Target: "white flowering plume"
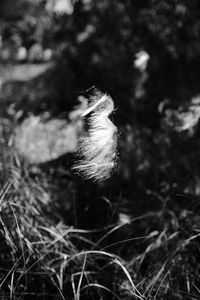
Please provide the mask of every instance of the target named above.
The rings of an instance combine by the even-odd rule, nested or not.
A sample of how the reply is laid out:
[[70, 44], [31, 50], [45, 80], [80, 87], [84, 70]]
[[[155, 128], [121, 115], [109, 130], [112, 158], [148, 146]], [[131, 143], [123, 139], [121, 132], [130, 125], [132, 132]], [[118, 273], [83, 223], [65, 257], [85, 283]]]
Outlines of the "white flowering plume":
[[116, 127], [109, 118], [114, 109], [114, 104], [112, 98], [107, 94], [105, 94], [93, 88], [92, 93], [87, 100], [88, 105], [86, 109], [82, 113], [82, 117], [84, 118], [85, 128], [84, 133], [80, 136], [79, 140], [78, 159], [75, 163], [71, 169], [80, 175], [85, 179], [89, 179], [100, 182], [109, 178], [115, 168], [116, 164], [117, 128]]

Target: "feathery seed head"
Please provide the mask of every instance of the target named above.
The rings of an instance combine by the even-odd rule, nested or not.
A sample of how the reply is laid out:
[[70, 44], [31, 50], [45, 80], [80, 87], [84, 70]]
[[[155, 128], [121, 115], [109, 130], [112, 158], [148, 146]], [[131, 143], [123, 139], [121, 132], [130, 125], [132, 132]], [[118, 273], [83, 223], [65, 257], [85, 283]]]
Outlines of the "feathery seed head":
[[82, 116], [84, 120], [87, 125], [87, 128], [83, 134], [79, 139], [78, 159], [74, 165], [72, 169], [81, 176], [86, 179], [90, 179], [94, 181], [102, 181], [109, 178], [116, 164], [117, 129], [116, 126], [112, 123], [110, 119], [108, 118], [114, 109], [114, 104], [112, 99], [109, 95], [105, 94], [94, 88], [88, 98], [88, 106], [84, 112], [83, 110]]

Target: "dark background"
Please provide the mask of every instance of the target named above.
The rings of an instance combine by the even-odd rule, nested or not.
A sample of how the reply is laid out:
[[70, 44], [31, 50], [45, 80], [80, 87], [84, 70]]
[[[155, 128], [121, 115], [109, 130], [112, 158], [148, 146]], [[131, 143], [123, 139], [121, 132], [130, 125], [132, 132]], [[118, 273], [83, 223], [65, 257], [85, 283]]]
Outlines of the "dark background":
[[[148, 299], [199, 299], [199, 241], [200, 147], [200, 135], [198, 122], [200, 115], [200, 2], [195, 0], [168, 0], [164, 1], [156, 0], [108, 0], [88, 0], [66, 1], [68, 7], [57, 11], [50, 1], [0, 0], [0, 58], [1, 100], [0, 115], [5, 124], [2, 131], [7, 141], [7, 135], [12, 133], [13, 127], [19, 126], [30, 114], [37, 115], [48, 112], [51, 118], [66, 118], [78, 103], [78, 97], [87, 89], [94, 86], [110, 94], [115, 102], [116, 110], [113, 117], [114, 122], [119, 129], [118, 148], [120, 162], [118, 170], [109, 180], [99, 185], [76, 178], [70, 171], [72, 157], [67, 155], [56, 160], [39, 166], [37, 172], [30, 171], [29, 178], [46, 189], [50, 195], [50, 204], [43, 210], [56, 225], [61, 219], [64, 225], [91, 230], [114, 224], [125, 218], [127, 225], [104, 240], [100, 249], [108, 246], [108, 250], [124, 259], [136, 283]], [[115, 291], [124, 299], [135, 299], [122, 286], [128, 283], [117, 272], [113, 278], [109, 279], [110, 269], [100, 261], [94, 268], [100, 272], [95, 280]], [[145, 70], [140, 70], [133, 64], [139, 51], [146, 51], [150, 57]], [[32, 73], [34, 66], [48, 66], [47, 70], [27, 81], [27, 74]], [[44, 299], [61, 299], [55, 287], [55, 296], [50, 297], [47, 292], [49, 283], [44, 277]], [[4, 186], [10, 175], [4, 162], [2, 166], [1, 185]], [[118, 243], [124, 239], [135, 238], [141, 236], [148, 236], [145, 240], [126, 243]], [[79, 251], [89, 248], [82, 242], [74, 243]], [[127, 221], [142, 215], [143, 217], [137, 224]], [[98, 241], [101, 237], [100, 233], [90, 237], [91, 241]], [[33, 291], [40, 294], [37, 279]], [[66, 289], [70, 286], [70, 276], [67, 272]], [[72, 265], [69, 273], [76, 272], [78, 267]], [[87, 294], [85, 299], [92, 299], [96, 294]], [[25, 54], [20, 56], [19, 51], [22, 47]], [[4, 272], [7, 265], [3, 255]], [[71, 287], [69, 297], [73, 298]], [[17, 69], [15, 76], [12, 67]], [[20, 176], [24, 178], [24, 170]], [[66, 295], [65, 287], [62, 294]], [[60, 168], [65, 171], [60, 174]], [[19, 241], [16, 247], [20, 249]], [[14, 112], [10, 113], [11, 106]], [[2, 155], [5, 160], [5, 151]], [[5, 234], [1, 233], [3, 240]]]

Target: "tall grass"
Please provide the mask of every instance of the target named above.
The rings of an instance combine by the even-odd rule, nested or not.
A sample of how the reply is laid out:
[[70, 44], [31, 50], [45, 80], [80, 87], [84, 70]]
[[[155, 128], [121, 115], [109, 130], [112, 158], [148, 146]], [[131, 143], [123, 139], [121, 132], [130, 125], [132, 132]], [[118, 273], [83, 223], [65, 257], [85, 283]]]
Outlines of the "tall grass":
[[[105, 232], [108, 228], [101, 228], [97, 230], [87, 230], [77, 229], [64, 223], [61, 218], [59, 222], [50, 208], [51, 205], [49, 179], [42, 176], [42, 170], [38, 173], [33, 166], [29, 165], [19, 157], [12, 144], [10, 132], [4, 132], [2, 135], [0, 155], [2, 164], [2, 168], [1, 179], [2, 185], [0, 197], [0, 226], [1, 248], [1, 264], [0, 293], [1, 299], [24, 299], [33, 295], [39, 299], [79, 299], [88, 295], [95, 297], [100, 297], [104, 293], [120, 300], [119, 291], [117, 287], [113, 291], [112, 287], [101, 282], [103, 269], [107, 266], [113, 270], [113, 274], [121, 272], [121, 276], [125, 278], [130, 284], [130, 294], [140, 299], [144, 299], [134, 284], [128, 270], [125, 266], [125, 261], [116, 255], [108, 252], [102, 251], [99, 246], [100, 242], [94, 243], [92, 237], [97, 232]], [[112, 280], [118, 280], [115, 276]]]
[[[136, 213], [138, 199], [124, 199], [120, 194], [117, 198], [110, 193], [110, 199], [101, 196], [99, 206], [93, 208], [103, 218], [103, 213], [97, 210], [106, 200], [113, 215], [111, 220], [103, 226], [96, 228], [96, 222], [87, 230], [68, 220], [73, 210], [77, 213], [79, 208], [71, 207], [64, 212], [68, 215], [63, 218], [63, 214], [66, 199], [60, 199], [58, 180], [59, 166], [55, 165], [47, 165], [46, 169], [41, 166], [28, 165], [16, 152], [12, 143], [13, 123], [9, 120], [2, 117], [0, 128], [1, 132], [0, 147], [0, 182], [1, 186], [0, 197], [0, 238], [1, 242], [0, 261], [0, 299], [68, 299], [164, 299], [199, 299], [200, 271], [199, 259], [200, 255], [199, 243], [200, 239], [199, 226], [199, 200], [195, 199], [185, 206], [174, 203], [173, 195], [169, 194], [165, 196], [148, 191], [149, 211], [145, 212], [144, 205], [140, 211]], [[91, 205], [88, 195], [91, 191], [89, 186], [85, 191], [81, 189], [78, 194], [84, 194], [86, 204], [83, 211], [88, 211]], [[74, 178], [69, 176], [69, 172], [62, 170], [62, 175], [74, 190], [82, 188], [77, 185], [71, 185]], [[154, 208], [159, 202], [159, 210]], [[88, 218], [85, 218], [85, 224], [88, 224]]]

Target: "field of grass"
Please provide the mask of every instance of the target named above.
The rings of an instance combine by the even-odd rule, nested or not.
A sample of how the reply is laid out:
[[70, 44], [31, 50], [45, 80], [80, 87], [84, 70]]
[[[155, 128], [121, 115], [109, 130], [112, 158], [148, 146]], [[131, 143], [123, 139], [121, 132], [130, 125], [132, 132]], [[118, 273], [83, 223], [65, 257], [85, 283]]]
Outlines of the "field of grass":
[[[0, 126], [0, 236], [1, 243], [0, 260], [0, 299], [72, 299], [76, 300], [83, 299], [170, 299], [200, 299], [200, 227], [198, 186], [195, 175], [195, 153], [183, 154], [183, 157], [178, 157], [178, 143], [173, 147], [169, 146], [169, 134], [162, 132], [153, 132], [144, 128], [121, 125], [118, 145], [120, 154], [120, 165], [118, 173], [103, 184], [96, 184], [79, 179], [71, 173], [70, 168], [73, 158], [69, 154], [52, 161], [40, 164], [29, 164], [14, 148], [14, 131], [20, 120], [16, 118], [17, 113], [11, 114], [11, 104], [3, 100], [1, 113]], [[18, 106], [18, 112], [24, 108]], [[189, 142], [186, 138], [185, 145]]]

